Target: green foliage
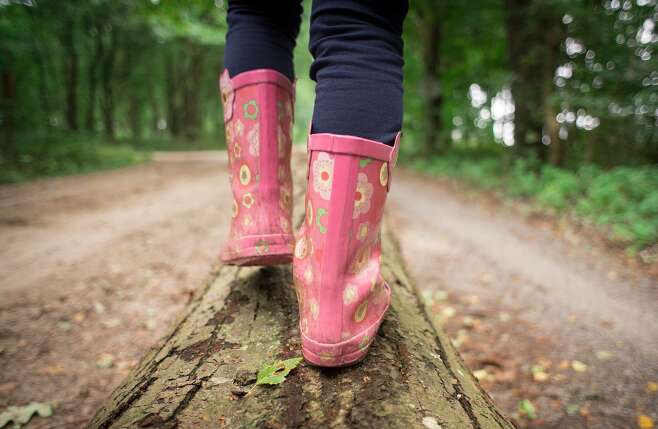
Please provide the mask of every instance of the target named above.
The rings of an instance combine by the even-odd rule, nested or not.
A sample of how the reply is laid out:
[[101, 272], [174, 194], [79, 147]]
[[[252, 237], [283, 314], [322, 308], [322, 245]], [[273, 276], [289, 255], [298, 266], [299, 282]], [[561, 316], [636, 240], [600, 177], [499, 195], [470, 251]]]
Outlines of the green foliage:
[[597, 226], [613, 240], [626, 245], [630, 251], [637, 251], [658, 243], [658, 166], [635, 167], [619, 167], [607, 170], [591, 165], [584, 165], [573, 171], [542, 165], [538, 161], [530, 159], [516, 159], [508, 169], [504, 168], [503, 158], [495, 153], [484, 154], [478, 150], [453, 150], [442, 156], [408, 162], [412, 167], [435, 175], [455, 178], [482, 189], [499, 191], [507, 197], [527, 199], [546, 211], [557, 214], [571, 214]]
[[125, 145], [108, 144], [98, 137], [62, 134], [58, 135], [43, 136], [25, 135], [18, 137], [13, 144], [3, 146], [0, 152], [0, 183], [15, 183], [40, 177], [48, 177], [82, 173], [100, 170], [117, 168], [141, 162], [148, 160], [148, 154]]
[[279, 384], [285, 381], [287, 375], [301, 363], [303, 359], [300, 357], [280, 361], [280, 360], [270, 364], [263, 364], [258, 373], [257, 378], [256, 385], [268, 384], [271, 385]]
[[[32, 402], [24, 406], [10, 406], [0, 414], [0, 429], [10, 427], [13, 429], [18, 429], [28, 424], [35, 415], [44, 418], [51, 417], [53, 413], [52, 406], [49, 404]], [[12, 426], [8, 426], [11, 422]]]

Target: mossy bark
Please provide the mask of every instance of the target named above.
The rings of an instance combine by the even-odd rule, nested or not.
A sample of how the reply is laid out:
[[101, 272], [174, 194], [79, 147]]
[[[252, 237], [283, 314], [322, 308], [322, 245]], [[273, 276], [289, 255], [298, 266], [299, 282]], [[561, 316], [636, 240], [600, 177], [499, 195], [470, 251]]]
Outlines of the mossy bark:
[[255, 380], [255, 374], [262, 363], [301, 355], [295, 295], [291, 286], [291, 272], [288, 266], [259, 268], [217, 267], [186, 308], [168, 335], [144, 357], [139, 365], [107, 401], [89, 424], [90, 428], [150, 427], [155, 428], [325, 428], [512, 428], [512, 424], [500, 413], [466, 368], [445, 334], [432, 325], [405, 270], [397, 244], [389, 228], [383, 227], [383, 274], [394, 291], [392, 305], [367, 358], [356, 366], [340, 369], [318, 369], [302, 363], [280, 386], [256, 386], [245, 396]]

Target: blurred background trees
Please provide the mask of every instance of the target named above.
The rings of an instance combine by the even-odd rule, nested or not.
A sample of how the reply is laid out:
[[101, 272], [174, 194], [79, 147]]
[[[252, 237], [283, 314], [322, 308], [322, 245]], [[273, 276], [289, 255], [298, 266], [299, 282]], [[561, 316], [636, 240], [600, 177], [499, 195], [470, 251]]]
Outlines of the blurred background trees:
[[[433, 173], [458, 177], [481, 187], [500, 189], [515, 197], [532, 197], [554, 210], [577, 207], [579, 213], [614, 227], [616, 235], [643, 248], [653, 243], [658, 235], [658, 178], [658, 115], [657, 0], [413, 0], [405, 30], [405, 134], [402, 158], [408, 165]], [[0, 121], [2, 181], [17, 181], [32, 177], [123, 165], [143, 159], [144, 150], [175, 148], [184, 149], [220, 147], [224, 140], [217, 86], [226, 29], [224, 0], [0, 0]], [[302, 144], [312, 109], [313, 84], [308, 78], [308, 30], [305, 22], [297, 49], [298, 98], [296, 140]], [[311, 5], [306, 0], [306, 19]]]

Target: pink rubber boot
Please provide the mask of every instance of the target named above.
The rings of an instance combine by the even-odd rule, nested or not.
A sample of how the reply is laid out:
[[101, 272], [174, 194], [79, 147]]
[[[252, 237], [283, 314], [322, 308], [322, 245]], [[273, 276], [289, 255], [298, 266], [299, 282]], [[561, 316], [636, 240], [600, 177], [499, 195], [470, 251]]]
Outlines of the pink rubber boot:
[[273, 70], [261, 69], [239, 74], [231, 79], [226, 69], [219, 80], [223, 105], [229, 166], [229, 175], [233, 196], [232, 223], [228, 242], [222, 252], [221, 257], [226, 264], [237, 265], [271, 265], [291, 262], [294, 243], [291, 224], [292, 206], [292, 183], [290, 165], [293, 112], [294, 85], [283, 75]]
[[399, 133], [393, 147], [371, 140], [350, 136], [327, 134], [311, 134], [308, 141], [309, 159], [308, 184], [306, 196], [306, 216], [297, 238], [293, 268], [295, 287], [299, 305], [303, 355], [308, 362], [314, 365], [327, 367], [351, 365], [364, 358], [373, 340], [390, 303], [390, 289], [380, 274], [380, 224], [390, 183], [390, 173], [395, 163], [400, 137]]

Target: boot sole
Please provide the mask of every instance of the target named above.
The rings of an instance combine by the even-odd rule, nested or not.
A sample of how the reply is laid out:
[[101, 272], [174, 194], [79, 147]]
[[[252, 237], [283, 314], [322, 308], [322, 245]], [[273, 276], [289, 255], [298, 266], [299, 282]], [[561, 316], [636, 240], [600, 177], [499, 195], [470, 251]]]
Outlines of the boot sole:
[[[249, 266], [290, 264], [293, 259], [294, 236], [290, 235], [272, 234], [274, 235], [268, 235], [245, 237], [242, 241], [250, 244], [249, 246], [241, 248], [236, 251], [226, 251], [222, 252], [221, 259], [226, 265]], [[268, 243], [266, 251], [260, 246], [252, 245], [260, 241], [267, 241]]]
[[327, 360], [302, 346], [302, 353], [306, 361], [313, 366], [320, 367], [332, 367], [334, 368], [351, 366], [360, 363], [367, 355], [370, 346], [364, 350], [358, 350], [354, 352], [337, 357], [335, 357], [331, 360]]

